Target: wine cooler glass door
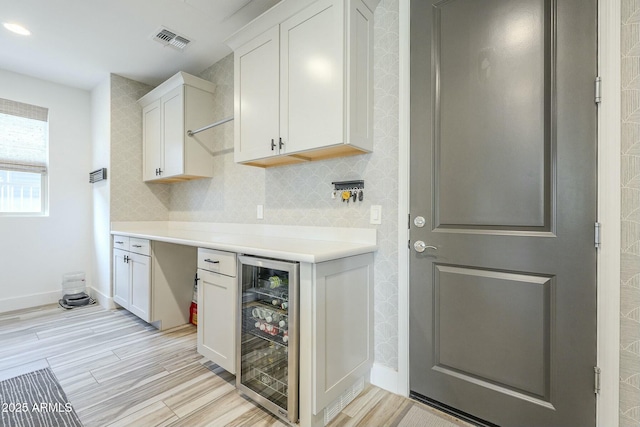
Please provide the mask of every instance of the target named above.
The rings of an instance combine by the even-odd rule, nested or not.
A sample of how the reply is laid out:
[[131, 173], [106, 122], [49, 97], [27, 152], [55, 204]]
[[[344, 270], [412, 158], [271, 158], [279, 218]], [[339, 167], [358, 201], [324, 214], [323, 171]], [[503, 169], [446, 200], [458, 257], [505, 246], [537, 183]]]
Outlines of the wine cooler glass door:
[[238, 365], [237, 385], [239, 389], [276, 414], [293, 422], [297, 421], [298, 411], [298, 264], [250, 257], [240, 256], [240, 276], [242, 289], [239, 314]]

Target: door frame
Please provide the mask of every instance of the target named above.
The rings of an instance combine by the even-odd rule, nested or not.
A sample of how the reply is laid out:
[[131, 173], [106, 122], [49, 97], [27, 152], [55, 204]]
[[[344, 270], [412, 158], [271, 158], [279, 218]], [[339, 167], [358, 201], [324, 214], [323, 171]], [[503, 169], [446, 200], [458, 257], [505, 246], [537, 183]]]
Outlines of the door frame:
[[[597, 188], [598, 194], [598, 220], [602, 225], [601, 244], [597, 252], [597, 360], [601, 371], [600, 392], [597, 402], [597, 426], [618, 426], [619, 415], [620, 275], [620, 192], [621, 81], [620, 76], [621, 61], [620, 48], [621, 11], [620, 0], [598, 0], [598, 73], [602, 80], [602, 100], [597, 109], [598, 142]], [[372, 382], [401, 395], [409, 396], [409, 250], [407, 246], [410, 234], [407, 225], [409, 212], [410, 154], [410, 0], [399, 0], [399, 139], [398, 256], [398, 367], [396, 379], [382, 369], [372, 371]]]

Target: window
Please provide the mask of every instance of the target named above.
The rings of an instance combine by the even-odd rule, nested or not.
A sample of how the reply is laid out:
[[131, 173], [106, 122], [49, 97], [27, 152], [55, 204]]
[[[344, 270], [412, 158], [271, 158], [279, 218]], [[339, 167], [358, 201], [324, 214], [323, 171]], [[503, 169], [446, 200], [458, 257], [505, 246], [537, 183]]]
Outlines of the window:
[[48, 126], [48, 109], [0, 98], [0, 215], [47, 215]]

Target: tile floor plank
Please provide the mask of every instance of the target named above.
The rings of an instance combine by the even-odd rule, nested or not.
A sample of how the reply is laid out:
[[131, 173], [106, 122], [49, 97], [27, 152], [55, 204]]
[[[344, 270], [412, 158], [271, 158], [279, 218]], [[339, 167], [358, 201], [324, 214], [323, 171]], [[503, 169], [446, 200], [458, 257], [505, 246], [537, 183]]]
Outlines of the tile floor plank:
[[[0, 314], [0, 380], [50, 366], [84, 425], [88, 427], [169, 427], [226, 426], [287, 427], [286, 423], [235, 391], [235, 377], [201, 356], [196, 352], [196, 328], [192, 325], [185, 325], [166, 331], [159, 331], [125, 310], [108, 310], [95, 306], [64, 310], [54, 305]], [[387, 392], [368, 384], [361, 394], [332, 421], [328, 427], [353, 427], [378, 426], [401, 427], [455, 427], [468, 425], [416, 402]]]

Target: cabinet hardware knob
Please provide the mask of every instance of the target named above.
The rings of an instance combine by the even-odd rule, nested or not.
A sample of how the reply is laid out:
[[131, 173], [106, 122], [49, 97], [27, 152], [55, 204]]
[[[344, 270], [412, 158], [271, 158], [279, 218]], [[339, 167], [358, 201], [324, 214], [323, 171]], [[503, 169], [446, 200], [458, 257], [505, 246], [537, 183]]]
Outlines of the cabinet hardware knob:
[[274, 151], [275, 147], [275, 143], [274, 139], [271, 139], [271, 150]]
[[129, 257], [125, 255], [123, 261], [125, 262], [123, 263], [128, 263], [129, 261]]
[[218, 260], [205, 259], [204, 261], [209, 263], [216, 264], [220, 263], [220, 261]]
[[279, 139], [279, 149], [282, 150], [284, 144], [281, 137]]

